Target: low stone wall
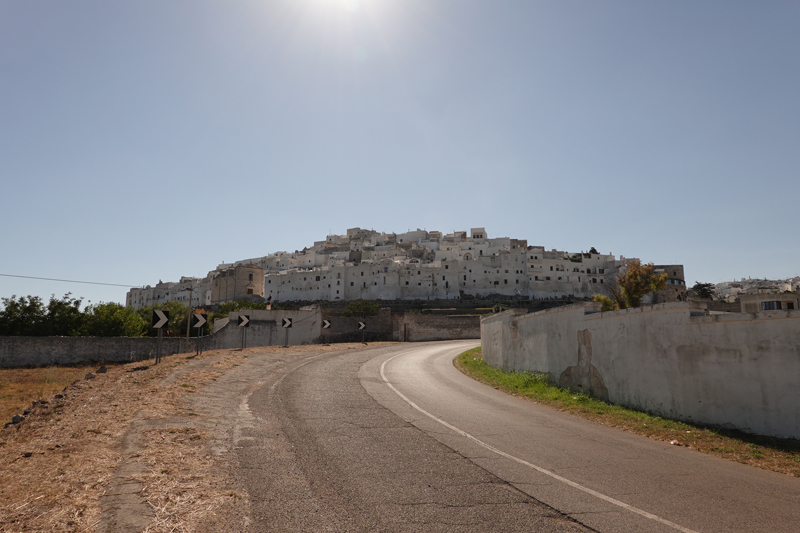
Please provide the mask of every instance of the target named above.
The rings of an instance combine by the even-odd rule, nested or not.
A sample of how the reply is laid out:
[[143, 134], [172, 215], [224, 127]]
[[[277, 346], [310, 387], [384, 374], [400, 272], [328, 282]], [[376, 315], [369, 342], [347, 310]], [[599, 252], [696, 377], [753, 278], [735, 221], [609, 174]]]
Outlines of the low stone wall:
[[[0, 367], [14, 367], [64, 365], [105, 362], [110, 363], [124, 363], [144, 360], [155, 357], [157, 348], [157, 338], [78, 337], [0, 337]], [[161, 356], [186, 352], [186, 339], [172, 338], [162, 338]], [[194, 350], [193, 338], [188, 349]]]
[[[0, 367], [13, 367], [63, 365], [101, 362], [120, 363], [144, 360], [155, 357], [158, 338], [149, 337], [132, 338], [98, 337], [0, 337]], [[321, 327], [321, 312], [317, 309], [308, 311], [278, 311], [242, 310], [243, 314], [249, 315], [251, 320], [249, 328], [238, 328], [238, 313], [230, 313], [228, 322], [211, 335], [200, 339], [204, 350], [241, 348], [244, 339], [247, 347], [282, 345], [288, 337], [288, 345], [319, 343]], [[162, 338], [161, 356], [195, 351], [198, 339], [192, 337], [187, 344], [186, 338]], [[292, 328], [281, 328], [283, 317], [293, 318]]]
[[511, 311], [484, 318], [481, 323], [483, 354], [488, 364], [505, 370], [543, 372], [561, 386], [577, 388], [608, 401], [671, 418], [741, 430], [746, 432], [782, 437], [800, 438], [800, 393], [797, 386], [800, 373], [800, 311], [771, 311], [753, 314], [734, 313], [708, 314], [702, 304], [676, 303], [602, 313], [594, 302], [528, 314]]
[[442, 315], [412, 314], [408, 313], [402, 316], [396, 317], [394, 323], [394, 340], [408, 342], [418, 342], [442, 340], [479, 339], [481, 334], [481, 315]]
[[[321, 327], [321, 313], [319, 309], [312, 310], [289, 311], [279, 310], [245, 310], [229, 313], [228, 320], [222, 327], [204, 340], [203, 350], [240, 348], [244, 344], [248, 347], [284, 345], [288, 340], [288, 345], [312, 344], [319, 342]], [[247, 315], [250, 321], [248, 327], [238, 327], [238, 320], [239, 314]], [[282, 328], [283, 318], [292, 318], [292, 328]]]
[[[365, 342], [391, 341], [393, 337], [393, 325], [391, 312], [388, 308], [384, 308], [379, 311], [378, 315], [366, 318], [333, 316], [323, 313], [323, 318], [331, 323], [331, 327], [321, 331], [321, 341], [333, 343], [348, 342], [362, 342], [362, 337]], [[363, 331], [359, 329], [359, 322], [363, 322], [366, 326]]]

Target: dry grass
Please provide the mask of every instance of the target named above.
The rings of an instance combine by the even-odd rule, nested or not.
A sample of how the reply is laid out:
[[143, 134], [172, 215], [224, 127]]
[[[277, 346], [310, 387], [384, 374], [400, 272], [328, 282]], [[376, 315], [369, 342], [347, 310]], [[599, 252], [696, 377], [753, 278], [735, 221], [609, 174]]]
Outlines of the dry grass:
[[507, 373], [489, 366], [482, 359], [480, 348], [476, 348], [460, 355], [454, 362], [455, 366], [467, 375], [501, 390], [601, 424], [617, 428], [654, 439], [669, 442], [715, 456], [764, 469], [800, 477], [800, 441], [745, 434], [737, 431], [705, 427], [663, 418], [646, 413], [607, 403], [548, 384], [545, 379], [530, 373]]
[[0, 426], [10, 421], [13, 415], [21, 413], [30, 406], [32, 401], [49, 398], [76, 380], [81, 379], [95, 367], [78, 366], [74, 367], [62, 367], [53, 366], [44, 368], [0, 369]]
[[[3, 378], [11, 382], [8, 376], [24, 376], [28, 386], [18, 387], [30, 395], [14, 397], [3, 403], [5, 412], [17, 412], [34, 398], [47, 396], [49, 391], [59, 391], [77, 377], [82, 378], [65, 389], [62, 398], [49, 397], [42, 403], [37, 404], [22, 423], [0, 431], [0, 531], [82, 532], [94, 530], [101, 521], [100, 499], [107, 491], [119, 466], [125, 461], [137, 461], [146, 467], [135, 479], [144, 485], [142, 495], [155, 512], [155, 518], [147, 528], [147, 532], [209, 531], [221, 528], [227, 512], [246, 513], [248, 502], [225, 467], [224, 459], [210, 455], [206, 445], [209, 436], [200, 429], [203, 415], [193, 412], [186, 400], [255, 353], [289, 353], [362, 348], [361, 344], [330, 346], [293, 346], [288, 349], [277, 347], [208, 352], [192, 360], [220, 357], [205, 368], [177, 374], [178, 379], [163, 379], [190, 361], [183, 355], [169, 356], [156, 366], [151, 361], [110, 366], [107, 373], [88, 380], [82, 379], [91, 368], [30, 369], [3, 371]], [[123, 454], [123, 439], [136, 420], [165, 425], [142, 429], [138, 451]]]

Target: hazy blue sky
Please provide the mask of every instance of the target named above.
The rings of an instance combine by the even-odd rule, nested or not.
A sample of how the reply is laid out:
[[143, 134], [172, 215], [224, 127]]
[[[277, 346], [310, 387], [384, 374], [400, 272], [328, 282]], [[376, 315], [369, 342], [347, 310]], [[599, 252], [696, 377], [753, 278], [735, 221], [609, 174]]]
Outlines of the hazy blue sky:
[[[793, 1], [487, 1], [453, 0], [69, 1], [0, 0], [0, 177], [2, 185], [0, 273], [137, 285], [206, 274], [221, 262], [298, 249], [355, 226], [391, 232], [420, 228], [450, 231], [484, 226], [490, 236], [525, 238], [532, 244], [572, 251], [591, 248], [657, 263], [684, 263], [688, 282], [717, 282], [745, 276], [779, 278], [800, 275], [800, 3]], [[0, 277], [0, 296], [73, 292], [93, 301], [123, 301], [127, 289]]]

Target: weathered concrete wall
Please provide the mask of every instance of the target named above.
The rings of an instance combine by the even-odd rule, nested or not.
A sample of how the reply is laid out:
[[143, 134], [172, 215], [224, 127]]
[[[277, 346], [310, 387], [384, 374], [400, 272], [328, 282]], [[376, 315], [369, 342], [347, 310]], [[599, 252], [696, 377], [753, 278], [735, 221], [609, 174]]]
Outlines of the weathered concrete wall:
[[[361, 342], [362, 338], [367, 342], [389, 341], [393, 340], [393, 327], [391, 311], [386, 308], [379, 310], [378, 315], [364, 318], [352, 317], [344, 317], [323, 313], [323, 318], [331, 321], [331, 327], [321, 332], [323, 342]], [[366, 326], [362, 333], [359, 329], [359, 322], [363, 322]]]
[[484, 318], [481, 325], [484, 357], [488, 364], [508, 370], [545, 372], [559, 385], [578, 388], [609, 401], [672, 418], [738, 429], [747, 432], [800, 439], [800, 311], [773, 311], [754, 314], [731, 314], [707, 315], [702, 306], [685, 303], [666, 304], [600, 314], [597, 304], [587, 303], [524, 315], [508, 312]]
[[[137, 361], [155, 357], [157, 338], [40, 337], [0, 337], [0, 367], [14, 367], [59, 365], [95, 362], [113, 362], [117, 363]], [[247, 329], [246, 342], [247, 347], [281, 345], [285, 342], [287, 330], [289, 345], [307, 344], [319, 342], [321, 326], [321, 312], [317, 309], [309, 311], [242, 311], [251, 317], [250, 328], [237, 327], [239, 313], [230, 313], [228, 322], [212, 335], [202, 338], [203, 350], [241, 348], [243, 330]], [[187, 347], [186, 338], [163, 338], [161, 356], [195, 351], [197, 339], [191, 338]], [[293, 318], [292, 328], [281, 328], [283, 317]]]
[[[247, 347], [268, 346], [282, 345], [286, 342], [288, 333], [288, 345], [310, 344], [319, 342], [321, 327], [321, 313], [319, 309], [312, 310], [289, 311], [281, 310], [245, 310], [229, 313], [229, 321], [211, 335], [205, 339], [204, 350], [238, 348], [242, 346], [243, 336]], [[240, 313], [250, 317], [250, 326], [245, 328], [237, 326]], [[292, 318], [292, 328], [282, 328], [282, 318]]]
[[[137, 361], [155, 357], [157, 338], [78, 337], [0, 337], [0, 367], [13, 367], [63, 365], [97, 362], [106, 362], [123, 363]], [[161, 356], [185, 352], [186, 339], [163, 338]], [[194, 351], [194, 344], [190, 341], [190, 349]]]
[[395, 317], [394, 324], [394, 341], [419, 342], [440, 340], [479, 339], [481, 334], [480, 315], [438, 315], [416, 314], [406, 314], [402, 316]]

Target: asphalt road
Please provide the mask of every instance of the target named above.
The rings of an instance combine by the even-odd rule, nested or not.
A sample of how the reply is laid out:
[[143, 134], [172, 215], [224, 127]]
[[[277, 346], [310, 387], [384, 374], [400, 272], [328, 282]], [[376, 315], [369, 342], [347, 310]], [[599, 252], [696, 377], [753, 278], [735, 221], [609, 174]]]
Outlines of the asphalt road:
[[734, 463], [578, 419], [543, 406], [509, 396], [465, 377], [452, 366], [454, 356], [477, 343], [459, 342], [407, 344], [298, 357], [280, 373], [264, 379], [247, 400], [253, 423], [238, 430], [239, 476], [250, 494], [249, 531], [587, 531], [622, 532], [799, 531], [800, 523], [800, 480]]

